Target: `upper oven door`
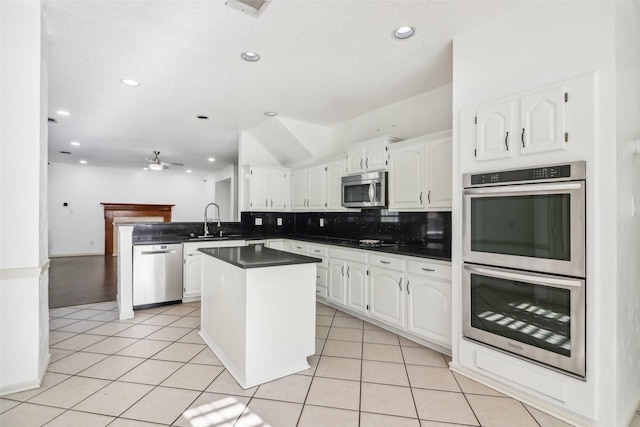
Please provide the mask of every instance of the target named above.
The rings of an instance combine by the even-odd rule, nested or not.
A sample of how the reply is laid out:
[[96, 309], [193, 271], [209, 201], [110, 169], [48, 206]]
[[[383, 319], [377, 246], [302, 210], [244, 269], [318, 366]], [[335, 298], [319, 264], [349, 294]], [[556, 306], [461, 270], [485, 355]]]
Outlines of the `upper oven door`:
[[469, 188], [464, 190], [463, 221], [463, 261], [468, 262], [585, 278], [585, 181], [569, 181], [567, 182], [512, 185], [491, 187]]

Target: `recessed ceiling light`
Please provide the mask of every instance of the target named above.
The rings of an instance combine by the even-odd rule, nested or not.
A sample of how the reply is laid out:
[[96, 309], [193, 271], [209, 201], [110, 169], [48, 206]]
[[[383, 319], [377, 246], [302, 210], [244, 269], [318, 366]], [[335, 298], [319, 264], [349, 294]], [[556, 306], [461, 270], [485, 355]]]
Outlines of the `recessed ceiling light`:
[[79, 162], [82, 164], [87, 164], [87, 161], [85, 160], [80, 160]]
[[80, 144], [79, 142], [73, 141], [69, 143], [74, 146], [79, 146]]
[[64, 116], [68, 116], [71, 114], [67, 111], [61, 110], [57, 110], [57, 114]]
[[208, 160], [210, 162], [215, 162], [215, 158], [211, 157], [209, 157]]
[[149, 169], [147, 167], [143, 167], [143, 171], [144, 169], [145, 171]]
[[255, 62], [259, 60], [261, 58], [260, 57], [257, 53], [251, 52], [245, 52], [240, 56], [245, 60], [251, 62]]
[[200, 115], [196, 117], [199, 119], [205, 120], [209, 118], [208, 116]]
[[130, 79], [121, 79], [121, 82], [126, 85], [131, 86], [138, 86], [140, 83], [138, 81]]
[[408, 26], [404, 26], [397, 29], [393, 32], [393, 37], [401, 40], [409, 38], [414, 35], [415, 31], [412, 27]]
[[269, 111], [264, 113], [265, 115], [270, 117], [277, 116], [277, 113], [275, 112]]
[[192, 170], [186, 170], [186, 173], [192, 173]]

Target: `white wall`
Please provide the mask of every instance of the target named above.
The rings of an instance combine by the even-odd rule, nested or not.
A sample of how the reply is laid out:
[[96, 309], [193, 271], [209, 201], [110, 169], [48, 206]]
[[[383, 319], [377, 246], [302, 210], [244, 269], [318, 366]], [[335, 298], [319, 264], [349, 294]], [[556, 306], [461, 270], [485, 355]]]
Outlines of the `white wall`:
[[[174, 204], [172, 211], [172, 221], [181, 222], [202, 222], [204, 206], [215, 198], [212, 178], [194, 174], [187, 174], [182, 171], [165, 170], [161, 171], [102, 167], [57, 163], [50, 163], [49, 168], [49, 249], [51, 256], [94, 254], [104, 254], [104, 208], [100, 203]], [[66, 202], [68, 207], [62, 206]]]
[[452, 102], [452, 85], [448, 84], [409, 98], [336, 125], [331, 128], [330, 137], [331, 156], [345, 152], [348, 145], [374, 138], [383, 135], [389, 135], [404, 139], [407, 139], [440, 131], [450, 129], [452, 124], [451, 108]]
[[[640, 194], [640, 2], [616, 2], [615, 24], [616, 38], [616, 85], [617, 177], [617, 274], [617, 308], [616, 312], [618, 336], [624, 337], [618, 341], [616, 380], [618, 389], [616, 408], [618, 414], [627, 414], [640, 405]], [[632, 199], [635, 203], [635, 217], [632, 211]]]
[[48, 276], [46, 183], [47, 133], [46, 111], [40, 105], [47, 105], [47, 87], [46, 40], [40, 2], [1, 1], [0, 6], [0, 90], [1, 95], [0, 122], [0, 291], [0, 395], [39, 386], [49, 361], [48, 300]]
[[[222, 221], [236, 221], [238, 209], [237, 196], [237, 166], [232, 164], [209, 176], [207, 180], [213, 182], [213, 199], [210, 201], [214, 201], [220, 205]], [[220, 189], [226, 194], [219, 194]], [[225, 183], [221, 185], [217, 184], [223, 182]]]
[[[638, 264], [637, 242], [631, 243], [631, 237], [625, 237], [620, 247], [619, 236], [637, 228], [637, 220], [621, 222], [614, 206], [626, 207], [627, 217], [630, 197], [621, 197], [625, 191], [616, 178], [630, 180], [631, 160], [626, 156], [624, 171], [620, 169], [614, 142], [616, 138], [616, 110], [632, 108], [636, 113], [633, 119], [637, 125], [637, 86], [618, 87], [620, 91], [634, 90], [635, 102], [616, 100], [616, 75], [615, 68], [616, 24], [623, 24], [629, 40], [618, 45], [621, 50], [638, 51], [637, 18], [615, 20], [615, 8], [632, 9], [627, 5], [604, 1], [600, 2], [534, 2], [461, 35], [454, 40], [454, 75], [453, 79], [454, 187], [452, 244], [454, 323], [453, 364], [481, 374], [473, 365], [479, 347], [461, 339], [460, 321], [461, 249], [461, 174], [473, 170], [490, 170], [574, 160], [587, 160], [587, 377], [585, 383], [532, 365], [536, 378], [547, 377], [563, 385], [565, 403], [539, 395], [527, 388], [531, 383], [516, 388], [527, 398], [547, 409], [554, 408], [562, 415], [581, 414], [593, 424], [603, 426], [624, 426], [630, 407], [638, 395], [638, 331], [637, 326], [638, 274], [629, 265], [629, 261], [619, 261], [623, 251], [629, 250]], [[585, 88], [585, 93], [595, 88], [595, 104], [585, 115], [589, 119], [569, 124], [581, 137], [571, 134], [568, 151], [550, 155], [520, 157], [512, 160], [477, 163], [470, 154], [475, 146], [473, 132], [464, 132], [468, 122], [465, 109], [523, 91], [550, 84], [575, 76], [595, 72], [595, 85]], [[622, 325], [623, 319], [615, 319], [626, 299], [635, 301], [635, 314], [626, 314], [636, 326]], [[502, 378], [492, 377], [497, 383], [526, 382], [512, 374]], [[631, 310], [634, 303], [626, 301], [626, 307]], [[518, 360], [513, 366], [526, 364]], [[625, 285], [627, 279], [636, 285]], [[630, 230], [620, 229], [627, 224]]]

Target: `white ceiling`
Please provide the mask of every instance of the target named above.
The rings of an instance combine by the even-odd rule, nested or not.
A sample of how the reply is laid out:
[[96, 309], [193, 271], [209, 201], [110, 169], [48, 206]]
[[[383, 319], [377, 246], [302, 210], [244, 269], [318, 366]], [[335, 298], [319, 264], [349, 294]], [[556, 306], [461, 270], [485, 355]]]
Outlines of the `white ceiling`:
[[[52, 0], [43, 2], [48, 36], [49, 116], [58, 121], [49, 125], [49, 161], [75, 163], [82, 159], [98, 166], [143, 167], [154, 149], [160, 151], [162, 161], [185, 163], [179, 170], [212, 171], [237, 161], [238, 129], [250, 129], [265, 120], [264, 111], [275, 111], [280, 116], [331, 126], [452, 81], [452, 38], [472, 27], [487, 21], [490, 17], [516, 7], [514, 1], [348, 0], [271, 0], [262, 14], [256, 18], [224, 5], [224, 0], [178, 1], [91, 1]], [[390, 35], [394, 28], [411, 24], [417, 31], [413, 38], [399, 42]], [[243, 51], [259, 52], [261, 60], [251, 64], [239, 58]], [[139, 80], [141, 86], [129, 87], [119, 81], [124, 78]], [[66, 118], [55, 113], [60, 109], [71, 112]], [[208, 120], [197, 119], [198, 114], [209, 116]], [[206, 160], [211, 155], [217, 159], [213, 164]], [[69, 145], [71, 141], [81, 142], [79, 147]]]

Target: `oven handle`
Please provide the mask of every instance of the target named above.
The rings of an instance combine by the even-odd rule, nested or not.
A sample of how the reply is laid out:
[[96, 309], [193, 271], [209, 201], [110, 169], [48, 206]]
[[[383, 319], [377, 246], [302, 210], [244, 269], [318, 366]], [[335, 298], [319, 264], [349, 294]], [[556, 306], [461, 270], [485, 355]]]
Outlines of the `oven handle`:
[[574, 183], [541, 184], [527, 185], [516, 185], [492, 187], [476, 188], [468, 188], [464, 190], [464, 194], [488, 194], [511, 193], [537, 192], [548, 191], [553, 191], [574, 190], [582, 188], [583, 183]]
[[465, 264], [463, 268], [471, 272], [488, 275], [492, 277], [503, 278], [503, 279], [520, 281], [542, 285], [550, 285], [564, 287], [578, 287], [582, 286], [581, 281], [546, 276], [542, 277], [493, 269], [469, 265]]

